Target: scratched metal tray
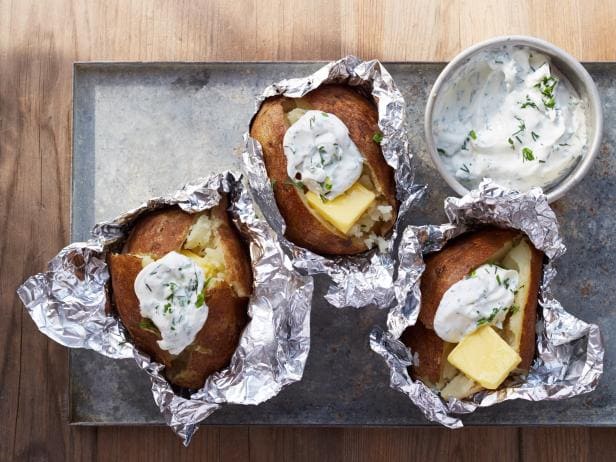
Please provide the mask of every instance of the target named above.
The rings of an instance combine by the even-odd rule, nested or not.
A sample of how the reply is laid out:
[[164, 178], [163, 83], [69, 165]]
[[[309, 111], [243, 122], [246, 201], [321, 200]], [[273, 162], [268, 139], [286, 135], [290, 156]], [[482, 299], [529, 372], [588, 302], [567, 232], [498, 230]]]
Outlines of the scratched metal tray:
[[[267, 84], [285, 77], [307, 75], [322, 63], [254, 63], [150, 64], [84, 63], [74, 67], [74, 124], [72, 240], [86, 239], [93, 224], [133, 207], [149, 197], [175, 188], [187, 180], [238, 165], [237, 152], [254, 107], [254, 98]], [[584, 425], [616, 425], [616, 371], [611, 367], [616, 357], [613, 338], [616, 334], [616, 282], [613, 271], [616, 261], [616, 157], [616, 63], [588, 64], [588, 69], [598, 85], [605, 113], [605, 133], [601, 152], [585, 180], [554, 205], [569, 252], [558, 263], [559, 274], [555, 282], [555, 294], [573, 314], [601, 325], [607, 347], [606, 372], [596, 392], [561, 402], [512, 401], [478, 411], [464, 419], [467, 424], [535, 425], [539, 424]], [[259, 406], [227, 406], [207, 419], [204, 424], [380, 425], [403, 426], [428, 424], [407, 397], [389, 388], [388, 372], [383, 360], [368, 348], [368, 334], [374, 324], [383, 324], [386, 312], [378, 309], [334, 309], [322, 299], [323, 281], [318, 280], [313, 308], [311, 349], [303, 380], [286, 388], [276, 397]], [[75, 424], [157, 424], [163, 422], [152, 400], [147, 377], [131, 360], [114, 361], [85, 350], [71, 350], [70, 379], [70, 421]], [[424, 148], [423, 119], [427, 94], [443, 64], [392, 63], [387, 66], [407, 100], [411, 141], [417, 161], [418, 180], [429, 185], [427, 197], [415, 213], [415, 223], [443, 223], [442, 200], [453, 193], [434, 169]]]

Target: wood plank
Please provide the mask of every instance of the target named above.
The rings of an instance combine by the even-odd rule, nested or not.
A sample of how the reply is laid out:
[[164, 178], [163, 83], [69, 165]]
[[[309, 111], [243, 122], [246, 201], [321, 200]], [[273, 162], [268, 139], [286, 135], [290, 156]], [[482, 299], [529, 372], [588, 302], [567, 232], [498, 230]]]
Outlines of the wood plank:
[[[594, 461], [599, 459], [589, 459], [589, 435], [592, 430], [585, 428], [530, 428], [521, 430], [520, 442], [523, 461], [570, 461], [585, 462], [590, 460]], [[611, 431], [613, 437], [616, 433]]]
[[389, 461], [406, 460], [449, 460], [472, 461], [481, 460], [518, 461], [518, 430], [514, 428], [467, 428], [455, 431], [439, 428], [372, 428], [368, 429], [354, 428], [250, 428], [250, 454], [253, 461], [270, 461], [291, 460], [295, 462], [310, 461], [337, 461], [342, 460], [365, 461], [385, 460]]
[[[377, 458], [383, 454], [393, 459], [415, 454], [427, 457], [463, 453], [477, 457], [498, 454], [509, 460], [516, 457], [515, 429], [490, 430], [498, 441], [485, 445], [484, 430], [447, 431], [440, 429], [376, 430], [356, 429], [201, 429], [187, 451], [166, 428], [72, 428], [66, 425], [67, 352], [39, 335], [15, 296], [15, 288], [27, 276], [43, 269], [47, 260], [68, 241], [70, 174], [72, 61], [79, 60], [248, 60], [331, 59], [347, 53], [387, 60], [446, 60], [470, 44], [499, 33], [527, 33], [547, 38], [583, 60], [616, 60], [616, 45], [613, 32], [616, 0], [574, 0], [557, 4], [547, 0], [522, 1], [446, 0], [409, 2], [404, 0], [319, 0], [315, 1], [255, 0], [236, 2], [229, 0], [92, 1], [50, 0], [43, 2], [0, 0], [0, 203], [5, 206], [0, 221], [0, 347], [0, 432], [0, 460], [35, 459], [58, 460], [111, 460], [111, 456], [145, 458], [168, 456], [182, 460], [246, 459], [248, 452], [253, 460], [292, 459], [294, 451], [326, 457]], [[607, 460], [613, 453], [616, 430], [592, 429], [522, 430], [523, 453], [529, 461], [537, 454]]]
[[466, 428], [459, 430], [451, 430], [439, 428], [390, 429], [345, 429], [345, 460], [371, 461], [378, 460], [396, 461], [411, 460], [431, 461], [444, 460], [468, 461], [472, 462], [481, 460], [518, 461], [518, 430], [514, 428]]
[[196, 461], [243, 461], [249, 459], [248, 428], [223, 428], [203, 427], [196, 432], [189, 447], [184, 447], [180, 439], [165, 427], [149, 427], [102, 427], [98, 429], [98, 438], [96, 444], [98, 449], [94, 460], [100, 462], [124, 460], [165, 461], [191, 462]]

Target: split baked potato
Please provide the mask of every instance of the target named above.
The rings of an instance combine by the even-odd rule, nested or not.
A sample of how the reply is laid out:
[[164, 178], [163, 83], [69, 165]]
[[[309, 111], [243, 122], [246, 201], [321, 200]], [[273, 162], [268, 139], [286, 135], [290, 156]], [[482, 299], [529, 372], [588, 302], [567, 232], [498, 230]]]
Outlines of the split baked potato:
[[514, 372], [527, 373], [535, 353], [535, 329], [538, 294], [542, 271], [543, 255], [520, 231], [490, 227], [486, 227], [479, 230], [466, 233], [448, 242], [442, 250], [428, 255], [425, 260], [425, 269], [420, 284], [422, 300], [417, 324], [406, 329], [401, 339], [416, 356], [418, 363], [410, 368], [411, 375], [440, 392], [443, 398], [467, 398], [483, 388], [453, 366], [447, 359], [456, 344], [443, 341], [434, 331], [434, 319], [442, 297], [449, 288], [480, 266], [487, 263], [518, 271], [519, 277], [518, 289], [515, 293], [514, 303], [518, 310], [508, 313], [501, 329], [494, 329], [522, 359]]
[[[389, 234], [396, 220], [398, 204], [396, 198], [394, 175], [392, 168], [385, 162], [379, 142], [378, 111], [374, 103], [350, 87], [342, 85], [324, 85], [297, 99], [280, 96], [271, 97], [264, 101], [251, 123], [250, 135], [262, 145], [265, 166], [273, 187], [277, 205], [286, 223], [286, 237], [298, 245], [320, 254], [345, 255], [361, 253], [372, 247]], [[336, 115], [348, 128], [350, 138], [355, 143], [363, 158], [363, 170], [359, 182], [376, 195], [375, 205], [365, 212], [357, 223], [350, 231], [343, 233], [320, 215], [306, 200], [306, 188], [297, 184], [298, 178], [289, 178], [287, 170], [287, 160], [284, 153], [283, 140], [286, 130], [307, 110], [317, 110]], [[382, 215], [378, 213], [379, 206], [390, 206], [393, 212]]]
[[[177, 207], [169, 207], [143, 215], [136, 222], [120, 253], [111, 253], [108, 258], [111, 280], [112, 299], [116, 310], [137, 348], [146, 353], [154, 360], [165, 365], [164, 374], [170, 382], [180, 387], [200, 388], [210, 374], [227, 366], [238, 344], [241, 333], [248, 321], [247, 307], [252, 288], [252, 275], [249, 257], [238, 233], [231, 222], [227, 210], [227, 197], [223, 198], [215, 208], [196, 214], [190, 214]], [[139, 300], [135, 292], [135, 279], [146, 265], [163, 257], [170, 252], [177, 252], [189, 255], [213, 272], [203, 290], [203, 298], [208, 308], [207, 320], [191, 344], [175, 356], [159, 346], [160, 332], [151, 320], [142, 317]]]

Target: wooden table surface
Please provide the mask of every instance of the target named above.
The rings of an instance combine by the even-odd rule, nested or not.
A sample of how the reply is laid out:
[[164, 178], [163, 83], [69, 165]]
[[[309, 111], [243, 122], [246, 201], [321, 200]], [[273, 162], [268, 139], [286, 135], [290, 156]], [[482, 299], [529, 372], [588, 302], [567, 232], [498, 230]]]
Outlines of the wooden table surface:
[[189, 449], [184, 449], [169, 429], [148, 427], [70, 427], [67, 423], [68, 352], [39, 334], [15, 295], [15, 288], [29, 275], [44, 269], [46, 263], [69, 239], [69, 224], [71, 136], [71, 74], [73, 61], [102, 60], [141, 61], [277, 60], [335, 59], [351, 52], [367, 59], [437, 61], [448, 60], [463, 48], [491, 36], [512, 33], [529, 34], [548, 39], [582, 60], [616, 60], [616, 0], [536, 1], [398, 0], [379, 1], [325, 0], [303, 1], [259, 0], [245, 1], [49, 0], [0, 0], [0, 205], [4, 210], [0, 219], [0, 461], [25, 460], [145, 460], [401, 460], [459, 459], [464, 460], [615, 460], [616, 429], [564, 428], [470, 428], [452, 432], [441, 428], [393, 429], [254, 427], [199, 429]]

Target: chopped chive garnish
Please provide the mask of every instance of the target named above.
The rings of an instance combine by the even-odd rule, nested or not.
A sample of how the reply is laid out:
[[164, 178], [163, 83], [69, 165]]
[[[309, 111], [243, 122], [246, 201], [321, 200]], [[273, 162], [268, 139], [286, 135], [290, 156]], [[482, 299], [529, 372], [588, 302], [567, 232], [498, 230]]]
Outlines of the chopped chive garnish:
[[530, 148], [526, 147], [525, 146], [522, 150], [523, 158], [526, 160], [530, 161], [535, 160], [535, 158], [533, 152]]
[[532, 101], [528, 95], [526, 95], [526, 98], [525, 102], [521, 103], [521, 106], [519, 106], [523, 109], [530, 107], [536, 109], [538, 109], [536, 104]]

